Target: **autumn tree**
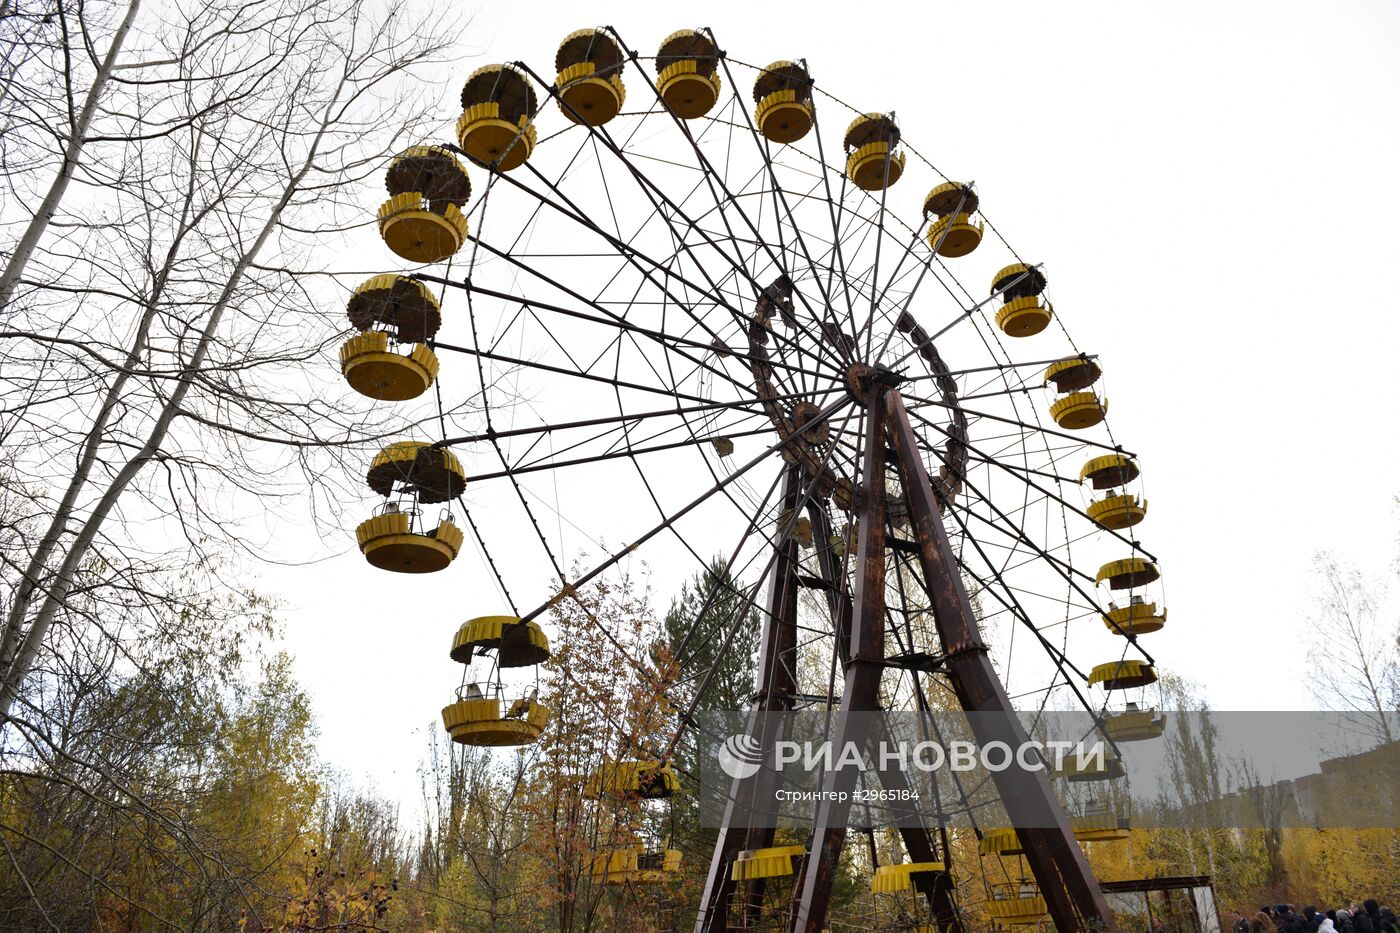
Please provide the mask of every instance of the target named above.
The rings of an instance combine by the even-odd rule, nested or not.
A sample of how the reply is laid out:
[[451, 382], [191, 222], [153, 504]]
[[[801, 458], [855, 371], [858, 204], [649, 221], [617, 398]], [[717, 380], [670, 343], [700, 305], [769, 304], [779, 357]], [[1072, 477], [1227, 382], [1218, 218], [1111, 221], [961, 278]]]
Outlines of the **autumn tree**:
[[[669, 649], [676, 665], [679, 684], [677, 696], [703, 710], [742, 710], [748, 708], [753, 690], [753, 674], [760, 635], [760, 614], [750, 598], [750, 590], [731, 575], [723, 558], [716, 557], [690, 580], [684, 583], [666, 615], [664, 623]], [[699, 683], [713, 669], [713, 675], [698, 700], [694, 695]], [[726, 634], [735, 627], [735, 633], [726, 646]]]
[[531, 814], [526, 795], [540, 758], [537, 745], [499, 751], [442, 743], [434, 732], [423, 774], [423, 791], [427, 821], [417, 855], [413, 889], [421, 895], [423, 923], [436, 930], [489, 933], [530, 929], [542, 901], [537, 892], [542, 873], [531, 852]]
[[[668, 884], [605, 883], [595, 868], [610, 850], [640, 845], [649, 850], [660, 849], [672, 833], [667, 802], [646, 803], [626, 794], [589, 792], [588, 786], [621, 760], [653, 760], [664, 753], [676, 712], [662, 692], [669, 676], [660, 623], [651, 609], [648, 587], [625, 575], [598, 581], [555, 600], [548, 614], [556, 635], [542, 695], [556, 716], [541, 740], [541, 759], [528, 793], [528, 811], [534, 827], [534, 849], [548, 883], [541, 888], [553, 930], [655, 930], [660, 907], [672, 897]], [[682, 868], [693, 871], [695, 855], [686, 850]]]
[[[365, 221], [388, 156], [427, 133], [438, 90], [419, 70], [445, 63], [454, 23], [411, 15], [393, 0], [301, 0], [67, 4], [12, 0], [0, 15], [0, 181], [0, 568], [0, 773], [6, 781], [0, 855], [6, 909], [26, 924], [81, 928], [106, 915], [128, 925], [226, 926], [285, 886], [276, 866], [314, 826], [312, 764], [292, 765], [294, 693], [267, 700], [268, 734], [235, 712], [252, 645], [267, 636], [269, 607], [246, 583], [246, 554], [266, 555], [288, 503], [305, 503], [309, 487], [332, 502], [376, 438], [414, 423], [413, 409], [378, 414], [338, 384], [333, 347], [343, 334], [344, 285], [325, 248]], [[260, 741], [231, 756], [237, 736]], [[256, 850], [224, 845], [241, 837]]]
[[1382, 615], [1385, 594], [1383, 585], [1324, 552], [1315, 560], [1316, 614], [1310, 622], [1313, 638], [1310, 655], [1312, 662], [1308, 684], [1314, 696], [1324, 707], [1353, 713], [1377, 741], [1391, 742], [1396, 740], [1392, 724], [1400, 705], [1400, 628], [1393, 618]]
[[24, 529], [4, 555], [5, 620], [0, 627], [0, 714], [20, 703], [56, 620], [68, 613], [81, 575], [90, 596], [105, 589], [156, 588], [157, 576], [227, 548], [256, 550], [259, 542], [233, 502], [252, 499], [264, 509], [340, 474], [322, 454], [380, 434], [369, 410], [330, 388], [335, 367], [328, 350], [342, 329], [335, 291], [316, 285], [324, 239], [364, 220], [364, 179], [379, 173], [392, 150], [420, 134], [426, 111], [406, 78], [441, 55], [436, 23], [413, 22], [396, 6], [377, 11], [362, 0], [280, 0], [272, 4], [202, 3], [141, 12], [137, 0], [123, 10], [92, 68], [86, 53], [90, 27], [117, 17], [79, 7], [52, 56], [34, 56], [9, 77], [24, 88], [27, 117], [10, 128], [37, 157], [3, 167], [13, 192], [5, 213], [19, 234], [6, 256], [0, 293], [0, 358], [5, 401], [0, 440], [13, 455], [13, 476], [44, 478], [14, 491], [13, 525]]

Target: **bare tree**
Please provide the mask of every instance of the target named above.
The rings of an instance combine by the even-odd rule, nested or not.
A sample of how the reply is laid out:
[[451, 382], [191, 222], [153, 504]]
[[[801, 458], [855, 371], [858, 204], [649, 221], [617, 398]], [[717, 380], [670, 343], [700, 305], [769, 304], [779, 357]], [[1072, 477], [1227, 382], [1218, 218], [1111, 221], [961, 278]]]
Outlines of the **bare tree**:
[[[230, 928], [229, 904], [253, 901], [264, 869], [221, 844], [236, 831], [195, 824], [192, 794], [208, 793], [216, 764], [207, 757], [230, 672], [246, 661], [238, 640], [265, 635], [266, 605], [241, 582], [242, 551], [266, 554], [286, 503], [304, 503], [314, 482], [317, 513], [343, 497], [370, 444], [410, 429], [427, 408], [369, 406], [343, 387], [332, 351], [346, 330], [343, 308], [350, 273], [329, 261], [351, 231], [368, 223], [379, 195], [370, 190], [393, 152], [436, 135], [432, 119], [457, 23], [411, 15], [398, 0], [169, 0], [163, 3], [8, 0], [0, 10], [0, 183], [0, 719], [0, 861], [37, 928], [88, 926], [97, 901], [130, 913], [133, 927]], [[99, 845], [103, 839], [142, 839], [166, 862], [163, 871], [202, 895], [175, 900], [186, 917], [155, 916], [140, 886], [119, 878], [118, 854]], [[91, 898], [62, 903], [45, 900], [56, 878]]]
[[[132, 0], [111, 10], [120, 16], [100, 57], [95, 57], [86, 6], [78, 4], [71, 8], [63, 2], [36, 4], [37, 10], [11, 9], [9, 0], [0, 5], [0, 23], [5, 23], [5, 67], [0, 103], [5, 104], [4, 135], [14, 137], [26, 125], [52, 137], [57, 165], [39, 203], [31, 213], [0, 274], [0, 321], [15, 292], [25, 269], [59, 208], [77, 171], [95, 118], [115, 72], [122, 64], [122, 49], [139, 11], [141, 0]], [[46, 88], [62, 88], [61, 94], [46, 93], [45, 81], [57, 81]], [[60, 106], [54, 107], [34, 106], [45, 100]]]
[[1400, 705], [1400, 654], [1397, 650], [1395, 623], [1381, 617], [1385, 587], [1352, 567], [1341, 565], [1333, 556], [1323, 553], [1316, 558], [1315, 567], [1319, 589], [1313, 632], [1312, 656], [1316, 662], [1309, 684], [1316, 698], [1327, 708], [1353, 712], [1361, 717], [1377, 740], [1388, 743], [1394, 741], [1391, 719]]
[[237, 519], [290, 493], [302, 497], [311, 476], [324, 493], [338, 473], [321, 454], [402, 430], [411, 421], [401, 410], [375, 415], [338, 385], [329, 349], [343, 330], [343, 293], [315, 280], [314, 244], [365, 220], [364, 179], [380, 174], [391, 151], [421, 137], [428, 109], [409, 73], [441, 58], [447, 25], [410, 22], [397, 4], [376, 13], [365, 0], [289, 0], [252, 4], [226, 2], [174, 5], [123, 24], [122, 56], [91, 80], [96, 103], [73, 167], [71, 134], [58, 134], [51, 143], [63, 146], [61, 201], [26, 225], [5, 269], [17, 270], [0, 332], [5, 408], [0, 411], [0, 439], [15, 455], [15, 473], [44, 480], [24, 519], [35, 533], [3, 555], [8, 607], [0, 637], [0, 713], [9, 713], [84, 565], [97, 560], [130, 579], [153, 561], [175, 568], [223, 544], [257, 548]]

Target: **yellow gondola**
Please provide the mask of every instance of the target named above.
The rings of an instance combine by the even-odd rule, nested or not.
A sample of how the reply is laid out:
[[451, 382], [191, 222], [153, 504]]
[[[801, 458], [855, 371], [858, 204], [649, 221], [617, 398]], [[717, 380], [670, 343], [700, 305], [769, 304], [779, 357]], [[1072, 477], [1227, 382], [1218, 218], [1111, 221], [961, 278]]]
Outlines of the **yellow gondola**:
[[441, 261], [458, 252], [468, 235], [468, 225], [462, 210], [470, 199], [471, 188], [466, 169], [450, 151], [436, 146], [414, 146], [394, 157], [386, 174], [386, 187], [391, 197], [378, 209], [378, 224], [381, 237], [395, 254], [411, 262], [432, 263]]
[[1101, 369], [1095, 361], [1083, 356], [1058, 360], [1051, 364], [1044, 373], [1043, 384], [1053, 383], [1059, 393], [1067, 393], [1088, 388], [1099, 380], [1102, 374]]
[[1156, 602], [1145, 601], [1138, 597], [1134, 597], [1132, 602], [1125, 606], [1112, 606], [1102, 617], [1105, 624], [1112, 633], [1126, 635], [1138, 635], [1150, 633], [1160, 630], [1165, 624], [1167, 616], [1165, 608], [1159, 612]]
[[801, 845], [792, 845], [740, 851], [735, 859], [731, 868], [731, 878], [735, 881], [747, 881], [756, 879], [788, 876], [794, 873], [793, 859], [806, 855], [806, 847]]
[[514, 701], [503, 715], [500, 696], [480, 697], [469, 694], [442, 709], [442, 717], [444, 726], [453, 740], [460, 743], [480, 747], [504, 747], [530, 744], [536, 742], [553, 715], [549, 709], [533, 698], [523, 698]]
[[871, 879], [871, 892], [878, 894], [894, 894], [917, 891], [915, 876], [944, 873], [947, 869], [942, 861], [906, 863], [878, 866]]
[[855, 521], [845, 525], [841, 532], [833, 532], [828, 538], [828, 545], [836, 557], [843, 557], [848, 551], [854, 555], [857, 547], [858, 537], [858, 525]]
[[537, 137], [533, 123], [538, 107], [536, 96], [527, 77], [512, 65], [494, 64], [477, 69], [467, 80], [460, 95], [463, 111], [455, 127], [460, 147], [474, 162], [503, 172], [512, 170], [525, 162], [533, 152]]
[[367, 483], [372, 490], [382, 496], [390, 496], [396, 488], [413, 492], [420, 503], [431, 504], [451, 500], [461, 494], [467, 483], [465, 471], [457, 457], [449, 450], [421, 441], [405, 441], [392, 444], [382, 449], [372, 462], [366, 476]]
[[992, 919], [1013, 925], [1026, 925], [1039, 923], [1047, 918], [1048, 910], [1044, 898], [1039, 894], [1037, 886], [1028, 880], [1018, 883], [992, 885], [991, 897], [986, 904], [987, 910]]
[[406, 355], [390, 350], [390, 337], [385, 331], [370, 331], [350, 338], [340, 349], [341, 371], [348, 384], [361, 395], [381, 401], [400, 401], [418, 397], [431, 386], [437, 375], [439, 363], [433, 351], [423, 344], [413, 345]]
[[978, 848], [979, 854], [986, 855], [1012, 856], [1022, 854], [1023, 848], [1015, 829], [1008, 827], [988, 829], [979, 841]]
[[559, 108], [571, 122], [600, 127], [612, 120], [620, 111], [627, 95], [620, 73], [626, 58], [614, 38], [605, 31], [596, 29], [584, 29], [572, 33], [563, 40], [556, 54], [556, 69], [558, 73], [554, 85], [559, 98]]
[[1141, 522], [1145, 517], [1148, 502], [1133, 494], [1121, 493], [1090, 502], [1086, 512], [1092, 521], [1107, 529], [1121, 529], [1133, 526]]
[[672, 797], [680, 788], [679, 778], [673, 766], [668, 762], [653, 759], [649, 760], [633, 760], [607, 761], [590, 775], [585, 785], [584, 796], [588, 799], [599, 799], [605, 796], [622, 797], [635, 797], [643, 799], [663, 799]]
[[718, 60], [717, 49], [709, 36], [697, 30], [683, 29], [672, 34], [663, 41], [658, 51], [655, 64], [658, 72], [657, 87], [663, 102], [674, 115], [682, 119], [695, 119], [708, 113], [718, 101], [721, 90], [721, 82], [717, 70]]
[[847, 127], [843, 142], [848, 153], [846, 175], [857, 187], [867, 191], [879, 191], [895, 184], [901, 177], [905, 163], [905, 154], [898, 149], [900, 131], [891, 114], [869, 113], [858, 117]]
[[631, 846], [594, 853], [589, 861], [589, 875], [596, 882], [608, 884], [623, 884], [631, 880], [637, 869], [638, 847]]
[[1125, 840], [1131, 837], [1130, 822], [1126, 817], [1120, 817], [1108, 808], [1100, 806], [1091, 806], [1082, 813], [1070, 817], [1071, 829], [1076, 839], [1082, 842], [1100, 842]]
[[775, 527], [775, 532], [779, 534], [785, 534], [796, 540], [803, 549], [810, 550], [815, 546], [813, 527], [811, 520], [805, 516], [794, 517], [793, 512], [786, 510], [779, 514]]
[[637, 883], [658, 883], [673, 879], [678, 875], [683, 857], [681, 850], [665, 847], [655, 850], [638, 852], [636, 874], [633, 880]]
[[763, 69], [755, 82], [753, 95], [756, 103], [755, 122], [761, 134], [770, 141], [782, 144], [791, 144], [803, 138], [811, 130], [814, 120], [811, 92], [812, 82], [805, 67], [799, 63], [783, 60], [774, 62]]
[[1047, 368], [1044, 375], [1044, 384], [1054, 384], [1056, 391], [1062, 395], [1052, 403], [1050, 411], [1053, 418], [1059, 426], [1069, 429], [1082, 429], [1102, 422], [1107, 410], [1107, 402], [1100, 399], [1093, 391], [1087, 391], [1103, 374], [1095, 361], [1082, 356], [1057, 361]]
[[411, 517], [409, 513], [398, 511], [396, 504], [391, 503], [384, 510], [363, 522], [355, 530], [360, 549], [370, 564], [381, 569], [405, 573], [421, 573], [434, 572], [445, 568], [459, 553], [463, 539], [462, 532], [449, 520], [443, 519], [431, 533], [415, 533], [411, 531]]
[[374, 276], [359, 285], [352, 294], [345, 310], [352, 326], [363, 333], [381, 326], [392, 334], [397, 342], [410, 344], [421, 343], [435, 336], [440, 327], [442, 318], [438, 301], [423, 282], [401, 275], [384, 274]]
[[1160, 578], [1160, 572], [1155, 563], [1144, 558], [1134, 557], [1107, 562], [1101, 566], [1095, 576], [1096, 583], [1107, 583], [1110, 589], [1124, 589], [1149, 584]]
[[474, 654], [490, 651], [496, 652], [497, 664], [503, 669], [544, 663], [551, 656], [547, 636], [535, 621], [522, 622], [517, 616], [483, 616], [468, 620], [459, 627], [453, 641], [450, 656], [456, 662], [466, 664], [470, 662]]
[[1101, 399], [1094, 391], [1081, 391], [1062, 396], [1051, 403], [1050, 412], [1052, 418], [1058, 426], [1070, 430], [1080, 430], [1100, 424], [1106, 415], [1108, 404], [1107, 399]]
[[1041, 271], [1023, 263], [1015, 263], [998, 271], [992, 280], [992, 294], [1001, 293], [1004, 303], [996, 316], [997, 326], [1010, 337], [1025, 337], [1037, 334], [1044, 330], [1053, 317], [1053, 310], [1049, 303], [1042, 303], [1041, 296], [1047, 284], [1046, 278]]
[[1166, 724], [1165, 717], [1158, 714], [1155, 708], [1140, 709], [1136, 704], [1130, 703], [1125, 711], [1105, 714], [1103, 724], [1103, 732], [1115, 742], [1147, 741], [1161, 737], [1165, 733]]
[[1090, 459], [1080, 471], [1080, 482], [1090, 481], [1093, 489], [1102, 490], [1124, 485], [1137, 478], [1140, 473], [1137, 463], [1130, 457], [1120, 454], [1110, 454]]
[[1147, 662], [1135, 659], [1126, 659], [1096, 665], [1091, 671], [1088, 678], [1088, 686], [1101, 685], [1107, 690], [1115, 690], [1128, 689], [1145, 686], [1158, 680], [1155, 668]]
[[972, 218], [979, 206], [978, 196], [969, 186], [956, 182], [945, 182], [932, 189], [925, 198], [924, 207], [925, 218], [933, 214], [936, 218], [927, 232], [928, 245], [943, 257], [954, 258], [964, 256], [975, 250], [982, 240], [984, 227], [980, 218], [974, 225]]
[[675, 877], [679, 872], [682, 859], [682, 851], [664, 846], [659, 849], [649, 851], [639, 844], [602, 851], [594, 854], [590, 861], [589, 874], [593, 881], [608, 884], [649, 883], [663, 882]]
[[1106, 754], [1102, 756], [1094, 755], [1087, 755], [1082, 758], [1076, 755], [1067, 755], [1061, 760], [1060, 765], [1053, 773], [1052, 777], [1077, 783], [1094, 781], [1113, 780], [1122, 777], [1127, 773], [1123, 763], [1118, 757]]

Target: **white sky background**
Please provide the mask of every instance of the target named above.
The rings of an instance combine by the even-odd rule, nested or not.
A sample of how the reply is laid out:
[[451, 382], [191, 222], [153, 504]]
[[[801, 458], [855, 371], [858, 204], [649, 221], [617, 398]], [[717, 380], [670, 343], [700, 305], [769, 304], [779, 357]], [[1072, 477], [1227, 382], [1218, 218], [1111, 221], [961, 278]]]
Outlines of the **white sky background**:
[[[984, 207], [1019, 253], [1046, 263], [1056, 308], [1081, 348], [1101, 355], [1115, 436], [1139, 455], [1151, 507], [1139, 537], [1161, 560], [1170, 611], [1169, 626], [1148, 643], [1162, 666], [1198, 680], [1217, 709], [1293, 709], [1313, 706], [1306, 680], [1336, 674], [1311, 668], [1307, 652], [1311, 557], [1325, 547], [1381, 573], [1395, 552], [1400, 446], [1393, 418], [1400, 325], [1393, 289], [1400, 191], [1394, 171], [1400, 140], [1400, 8], [1386, 3], [1171, 4], [1169, 17], [1137, 4], [911, 4], [904, 6], [711, 3], [706, 24], [680, 22], [660, 4], [533, 2], [482, 5], [462, 44], [475, 55], [443, 95], [444, 126], [456, 118], [459, 82], [479, 63], [521, 59], [550, 72], [557, 42], [572, 29], [608, 23], [645, 56], [677, 27], [708, 24], [733, 58], [750, 62], [806, 57], [819, 86], [861, 107], [896, 110], [906, 138], [946, 173], [976, 181]], [[264, 569], [261, 587], [284, 601], [288, 645], [318, 713], [327, 761], [415, 807], [418, 763], [459, 670], [445, 656], [452, 631], [464, 618], [500, 608], [471, 548], [447, 572], [413, 579], [368, 569], [348, 528], [338, 556], [311, 569]], [[392, 268], [393, 260], [369, 230], [364, 268]], [[869, 25], [850, 18], [851, 9], [872, 11]], [[912, 182], [893, 191], [919, 199]]]

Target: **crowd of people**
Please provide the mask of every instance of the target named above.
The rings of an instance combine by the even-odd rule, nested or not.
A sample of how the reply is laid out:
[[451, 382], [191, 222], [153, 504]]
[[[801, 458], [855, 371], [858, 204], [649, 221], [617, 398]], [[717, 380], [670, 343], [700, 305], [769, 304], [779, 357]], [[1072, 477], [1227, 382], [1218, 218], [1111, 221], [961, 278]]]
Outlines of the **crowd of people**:
[[1400, 933], [1400, 922], [1391, 907], [1381, 906], [1375, 899], [1368, 899], [1360, 904], [1352, 903], [1350, 907], [1321, 910], [1313, 906], [1306, 906], [1299, 912], [1291, 905], [1262, 906], [1252, 919], [1240, 917], [1235, 924], [1235, 933]]

